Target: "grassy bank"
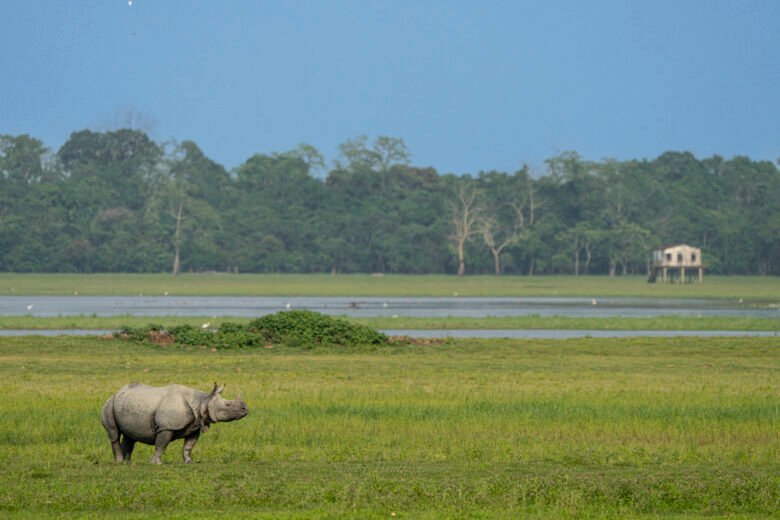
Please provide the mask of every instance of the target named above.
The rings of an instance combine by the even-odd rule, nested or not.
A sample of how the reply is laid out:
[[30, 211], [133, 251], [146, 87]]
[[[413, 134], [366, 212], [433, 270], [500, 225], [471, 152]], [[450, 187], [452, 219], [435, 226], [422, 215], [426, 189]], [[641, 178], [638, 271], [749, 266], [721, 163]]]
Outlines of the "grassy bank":
[[167, 274], [107, 274], [85, 275], [51, 274], [18, 274], [0, 273], [0, 295], [145, 295], [149, 296], [174, 295], [315, 296], [504, 296], [523, 297], [544, 296], [690, 298], [742, 299], [747, 302], [764, 303], [780, 303], [780, 277], [726, 277], [706, 276], [704, 284], [648, 284], [643, 276], [610, 277], [602, 276], [501, 276], [470, 276], [428, 275], [422, 276], [400, 275], [279, 275], [185, 274], [174, 277]]
[[[234, 515], [275, 518], [286, 517], [425, 518], [458, 517], [603, 517], [719, 515], [768, 516], [780, 515], [780, 409], [780, 353], [773, 338], [701, 338], [541, 341], [460, 341], [431, 346], [404, 346], [304, 351], [278, 346], [258, 351], [210, 351], [140, 346], [91, 338], [26, 338], [0, 338], [0, 370], [6, 379], [0, 413], [0, 513], [24, 516], [73, 513], [81, 516], [194, 517]], [[252, 412], [238, 423], [219, 424], [202, 437], [192, 456], [200, 463], [191, 468], [180, 463], [181, 441], [170, 446], [161, 468], [147, 464], [152, 448], [140, 445], [131, 464], [115, 465], [98, 414], [104, 400], [124, 382], [180, 383], [207, 389], [214, 381], [227, 382], [227, 398], [241, 391]]]
[[[717, 330], [740, 331], [780, 331], [780, 318], [666, 316], [646, 318], [591, 318], [556, 316], [547, 317], [535, 316], [472, 318], [419, 318], [402, 316], [395, 318], [348, 318], [348, 320], [381, 329], [468, 329], [472, 330], [507, 329], [584, 330], [687, 330], [698, 331]], [[0, 316], [0, 329], [52, 330], [73, 329], [87, 329], [116, 330], [126, 326], [134, 328], [143, 327], [151, 323], [157, 323], [169, 327], [184, 325], [200, 326], [207, 323], [211, 327], [218, 327], [222, 322], [248, 323], [251, 318], [224, 317], [178, 317], [174, 316], [158, 317], [134, 316], [127, 315], [110, 317], [82, 316], [38, 317], [30, 316]]]

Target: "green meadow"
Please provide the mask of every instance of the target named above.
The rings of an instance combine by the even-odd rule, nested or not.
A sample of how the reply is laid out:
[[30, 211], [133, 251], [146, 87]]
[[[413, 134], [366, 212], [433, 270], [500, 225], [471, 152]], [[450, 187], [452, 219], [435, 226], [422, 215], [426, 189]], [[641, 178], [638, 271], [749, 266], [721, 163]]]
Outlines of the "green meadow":
[[[766, 318], [746, 316], [731, 317], [713, 316], [698, 317], [694, 316], [665, 316], [641, 318], [610, 317], [528, 316], [470, 318], [456, 317], [393, 317], [345, 318], [349, 321], [381, 329], [410, 329], [425, 330], [438, 329], [451, 330], [455, 329], [482, 330], [496, 329], [501, 330], [516, 329], [575, 330], [669, 330], [702, 331], [715, 330], [724, 331], [780, 331], [780, 311], [777, 318]], [[140, 328], [156, 322], [168, 327], [183, 325], [218, 327], [225, 322], [247, 324], [252, 318], [230, 317], [179, 317], [175, 316], [153, 317], [124, 315], [107, 317], [106, 316], [76, 316], [39, 317], [31, 316], [0, 316], [0, 329], [55, 330], [81, 329], [90, 330], [118, 330], [126, 327]]]
[[[138, 345], [117, 340], [34, 336], [0, 339], [0, 363], [5, 395], [0, 404], [0, 516], [36, 518], [46, 516], [161, 518], [550, 518], [777, 517], [780, 513], [780, 353], [776, 338], [680, 338], [584, 339], [551, 341], [465, 340], [429, 345], [302, 349], [275, 345], [268, 349], [219, 351]], [[163, 385], [173, 381], [207, 390], [216, 381], [226, 383], [225, 397], [242, 394], [251, 412], [243, 421], [214, 425], [193, 450], [194, 466], [181, 463], [181, 440], [170, 445], [160, 468], [149, 464], [152, 448], [139, 444], [131, 463], [115, 464], [98, 415], [103, 402], [123, 384], [134, 381]]]
[[742, 299], [747, 303], [763, 304], [780, 303], [780, 277], [706, 276], [703, 284], [647, 284], [645, 276], [535, 276], [500, 276], [403, 275], [247, 274], [182, 274], [175, 277], [168, 274], [30, 274], [0, 273], [0, 295], [145, 295], [149, 296], [176, 295], [305, 296], [491, 296], [533, 297], [542, 296], [606, 297], [612, 296], [663, 298], [695, 298]]

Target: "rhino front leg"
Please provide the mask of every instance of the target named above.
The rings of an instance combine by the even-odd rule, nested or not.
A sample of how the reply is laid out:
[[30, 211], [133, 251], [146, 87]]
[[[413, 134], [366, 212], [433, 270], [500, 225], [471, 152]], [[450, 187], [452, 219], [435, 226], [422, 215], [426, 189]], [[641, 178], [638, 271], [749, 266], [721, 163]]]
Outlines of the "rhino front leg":
[[161, 464], [161, 457], [165, 450], [167, 446], [171, 441], [174, 435], [172, 431], [163, 431], [157, 434], [155, 444], [155, 449], [151, 461], [152, 464]]
[[183, 456], [184, 462], [189, 464], [193, 463], [191, 456], [191, 452], [198, 440], [199, 439], [200, 431], [198, 431], [193, 434], [185, 438], [183, 449]]

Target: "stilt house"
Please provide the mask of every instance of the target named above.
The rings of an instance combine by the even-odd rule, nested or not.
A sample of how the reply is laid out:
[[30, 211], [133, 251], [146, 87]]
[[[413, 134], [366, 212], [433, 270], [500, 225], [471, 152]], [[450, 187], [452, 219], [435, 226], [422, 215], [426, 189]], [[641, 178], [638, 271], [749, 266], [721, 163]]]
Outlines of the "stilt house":
[[684, 244], [671, 244], [656, 248], [653, 252], [651, 267], [649, 275], [648, 282], [652, 283], [657, 281], [683, 283], [696, 281], [700, 284], [703, 280], [703, 266], [701, 256], [701, 249]]

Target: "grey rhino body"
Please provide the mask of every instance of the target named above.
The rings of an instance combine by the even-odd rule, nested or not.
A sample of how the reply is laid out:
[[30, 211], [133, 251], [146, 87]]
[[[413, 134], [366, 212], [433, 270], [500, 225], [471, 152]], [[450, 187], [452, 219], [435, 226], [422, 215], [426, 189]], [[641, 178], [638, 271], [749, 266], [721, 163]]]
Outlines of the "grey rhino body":
[[192, 463], [191, 452], [201, 433], [205, 433], [212, 423], [239, 420], [248, 414], [247, 406], [240, 397], [235, 400], [225, 400], [221, 396], [224, 385], [218, 389], [216, 383], [210, 394], [180, 385], [170, 385], [163, 387], [155, 387], [134, 383], [123, 387], [107, 401], [102, 410], [102, 423], [107, 432], [117, 462], [130, 459], [135, 443], [139, 442], [156, 446], [151, 462], [160, 465], [162, 455], [170, 441], [184, 438], [183, 456], [185, 463]]

